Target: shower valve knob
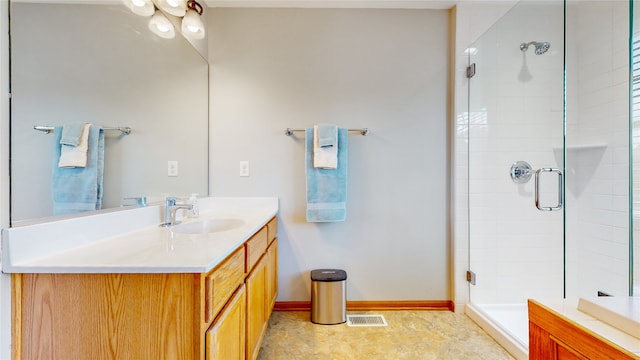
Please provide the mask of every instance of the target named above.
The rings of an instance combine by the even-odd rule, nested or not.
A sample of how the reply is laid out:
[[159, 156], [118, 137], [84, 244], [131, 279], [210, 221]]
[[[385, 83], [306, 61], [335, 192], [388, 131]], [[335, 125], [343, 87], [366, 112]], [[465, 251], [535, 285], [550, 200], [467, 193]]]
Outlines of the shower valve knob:
[[519, 161], [511, 165], [510, 174], [512, 180], [516, 183], [520, 184], [528, 182], [532, 176], [532, 168], [527, 162], [523, 161]]

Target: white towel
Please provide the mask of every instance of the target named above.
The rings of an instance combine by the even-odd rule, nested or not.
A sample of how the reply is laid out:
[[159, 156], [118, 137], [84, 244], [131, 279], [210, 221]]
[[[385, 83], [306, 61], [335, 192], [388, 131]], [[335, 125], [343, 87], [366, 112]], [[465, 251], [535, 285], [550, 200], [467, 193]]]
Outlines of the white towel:
[[67, 168], [86, 167], [87, 161], [88, 140], [90, 124], [85, 124], [82, 131], [79, 142], [77, 146], [61, 145], [61, 150], [60, 159], [58, 163], [58, 167], [63, 168]]
[[318, 125], [315, 124], [313, 134], [313, 162], [314, 168], [331, 169], [336, 169], [338, 162], [338, 146], [336, 141], [336, 146], [325, 147], [321, 147], [319, 141], [319, 136]]

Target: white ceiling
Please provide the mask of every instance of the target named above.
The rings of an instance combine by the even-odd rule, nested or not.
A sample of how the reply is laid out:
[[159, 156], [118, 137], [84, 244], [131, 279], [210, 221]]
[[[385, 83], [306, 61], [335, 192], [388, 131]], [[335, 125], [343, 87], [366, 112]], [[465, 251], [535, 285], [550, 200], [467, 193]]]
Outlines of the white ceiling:
[[203, 0], [208, 7], [274, 7], [297, 8], [387, 8], [410, 9], [449, 9], [460, 1], [452, 0]]

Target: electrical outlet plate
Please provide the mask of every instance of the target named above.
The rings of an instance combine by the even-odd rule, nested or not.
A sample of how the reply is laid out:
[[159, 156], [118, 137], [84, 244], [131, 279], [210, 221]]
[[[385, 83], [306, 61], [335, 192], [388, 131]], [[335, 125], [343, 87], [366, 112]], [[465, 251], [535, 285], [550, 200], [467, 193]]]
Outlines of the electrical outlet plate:
[[167, 175], [170, 177], [177, 177], [178, 175], [178, 161], [173, 161], [169, 160], [167, 164]]

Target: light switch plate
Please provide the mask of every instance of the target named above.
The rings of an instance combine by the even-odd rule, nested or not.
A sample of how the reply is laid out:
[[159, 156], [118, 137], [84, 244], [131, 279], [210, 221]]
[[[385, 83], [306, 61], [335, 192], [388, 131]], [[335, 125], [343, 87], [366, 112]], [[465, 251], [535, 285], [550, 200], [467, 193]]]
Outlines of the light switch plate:
[[239, 166], [239, 176], [242, 177], [249, 177], [250, 175], [250, 170], [249, 161], [240, 161]]

